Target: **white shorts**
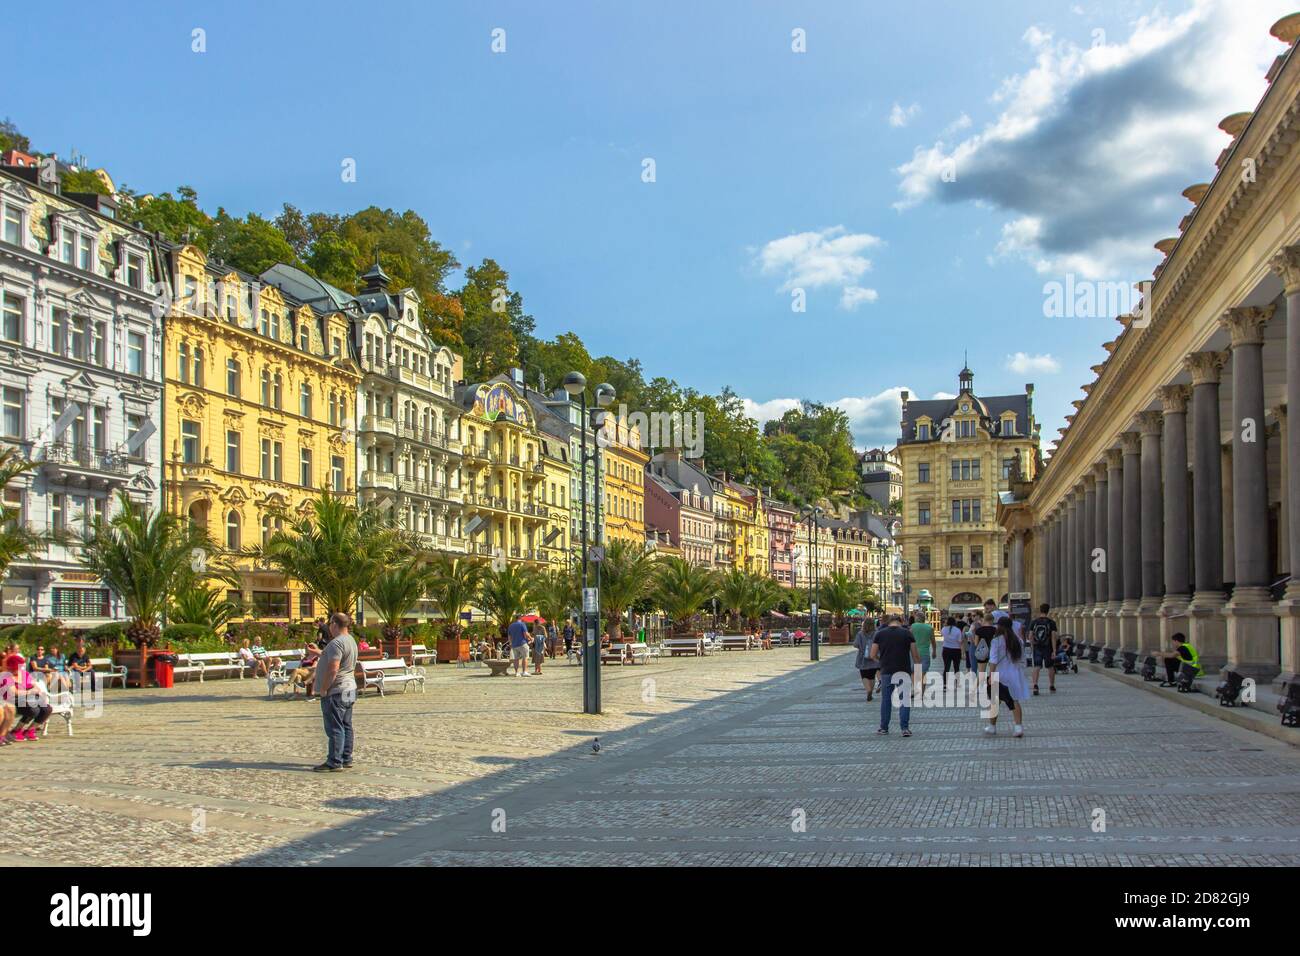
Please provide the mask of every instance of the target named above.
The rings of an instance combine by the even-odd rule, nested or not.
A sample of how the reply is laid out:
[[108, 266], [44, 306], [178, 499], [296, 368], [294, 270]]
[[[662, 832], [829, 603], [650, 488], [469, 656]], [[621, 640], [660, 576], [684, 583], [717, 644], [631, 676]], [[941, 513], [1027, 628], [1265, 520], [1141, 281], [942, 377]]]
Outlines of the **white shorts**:
[[529, 654], [529, 647], [526, 645], [517, 646], [512, 648], [512, 658], [515, 660], [521, 660], [526, 661]]

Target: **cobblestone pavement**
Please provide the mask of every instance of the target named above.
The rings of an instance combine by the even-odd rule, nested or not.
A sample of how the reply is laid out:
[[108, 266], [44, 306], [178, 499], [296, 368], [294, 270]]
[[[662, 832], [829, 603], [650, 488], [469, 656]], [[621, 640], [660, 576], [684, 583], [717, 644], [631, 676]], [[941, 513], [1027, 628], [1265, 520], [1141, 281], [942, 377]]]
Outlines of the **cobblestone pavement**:
[[0, 864], [801, 865], [1300, 865], [1300, 751], [1095, 674], [1062, 676], [1060, 693], [1028, 702], [1026, 738], [984, 737], [974, 709], [914, 709], [912, 738], [874, 736], [877, 718], [842, 648], [809, 666], [805, 649], [731, 653], [604, 669], [605, 715], [581, 716], [580, 668], [549, 662], [543, 677], [493, 679], [479, 668], [431, 667], [427, 692], [363, 698], [356, 707], [357, 767], [346, 773], [310, 774], [324, 751], [318, 704], [265, 696], [265, 682], [229, 680], [180, 685], [169, 691], [108, 691], [102, 718], [78, 720], [71, 740], [58, 724], [43, 741], [0, 749], [4, 806], [38, 841], [0, 851]]

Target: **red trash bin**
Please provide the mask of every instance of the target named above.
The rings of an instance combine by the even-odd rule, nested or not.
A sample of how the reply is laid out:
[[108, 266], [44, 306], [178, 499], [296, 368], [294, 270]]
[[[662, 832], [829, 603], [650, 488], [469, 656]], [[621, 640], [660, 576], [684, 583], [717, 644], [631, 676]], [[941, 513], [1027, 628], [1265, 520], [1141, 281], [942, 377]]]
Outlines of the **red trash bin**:
[[155, 659], [155, 677], [157, 686], [161, 688], [172, 688], [174, 678], [173, 663], [169, 660]]

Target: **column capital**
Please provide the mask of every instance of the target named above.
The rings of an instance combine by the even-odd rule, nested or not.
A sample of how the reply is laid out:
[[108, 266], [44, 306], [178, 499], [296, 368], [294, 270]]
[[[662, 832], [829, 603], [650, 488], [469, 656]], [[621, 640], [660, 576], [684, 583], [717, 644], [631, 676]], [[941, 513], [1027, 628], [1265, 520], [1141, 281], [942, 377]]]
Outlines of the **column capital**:
[[1190, 389], [1184, 385], [1166, 385], [1159, 390], [1162, 406], [1163, 414], [1184, 414], [1187, 410], [1188, 400], [1190, 396]]
[[1286, 295], [1300, 294], [1300, 245], [1293, 245], [1280, 249], [1270, 261], [1270, 269], [1282, 278]]
[[1108, 481], [1108, 461], [1104, 458], [1094, 463], [1093, 468], [1093, 473], [1096, 481], [1101, 482]]
[[1091, 469], [1083, 475], [1082, 484], [1085, 494], [1091, 491], [1095, 491], [1095, 486], [1096, 478], [1095, 474]]
[[1143, 436], [1153, 435], [1159, 437], [1161, 433], [1163, 424], [1163, 412], [1156, 410], [1146, 410], [1139, 413], [1136, 418], [1139, 434]]
[[1276, 306], [1269, 305], [1260, 307], [1239, 307], [1230, 309], [1220, 318], [1220, 324], [1230, 332], [1232, 348], [1249, 345], [1263, 345], [1263, 326], [1272, 317]]
[[1122, 460], [1123, 452], [1121, 449], [1112, 448], [1105, 452], [1106, 458], [1106, 462], [1108, 469], [1117, 470], [1121, 469], [1123, 464]]
[[1140, 454], [1140, 433], [1137, 431], [1127, 431], [1120, 434], [1122, 446], [1123, 455], [1136, 455]]
[[1193, 386], [1205, 384], [1219, 384], [1221, 372], [1226, 363], [1229, 352], [1210, 350], [1190, 353], [1184, 359], [1184, 364], [1191, 374], [1193, 381]]

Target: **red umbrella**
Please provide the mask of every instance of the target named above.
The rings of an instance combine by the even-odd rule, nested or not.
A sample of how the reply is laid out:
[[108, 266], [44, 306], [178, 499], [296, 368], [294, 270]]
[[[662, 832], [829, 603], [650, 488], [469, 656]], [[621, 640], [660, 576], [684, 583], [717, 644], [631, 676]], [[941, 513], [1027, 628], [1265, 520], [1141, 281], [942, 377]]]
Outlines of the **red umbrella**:
[[528, 615], [522, 616], [521, 620], [527, 623], [548, 623], [539, 615], [534, 614], [532, 615]]

